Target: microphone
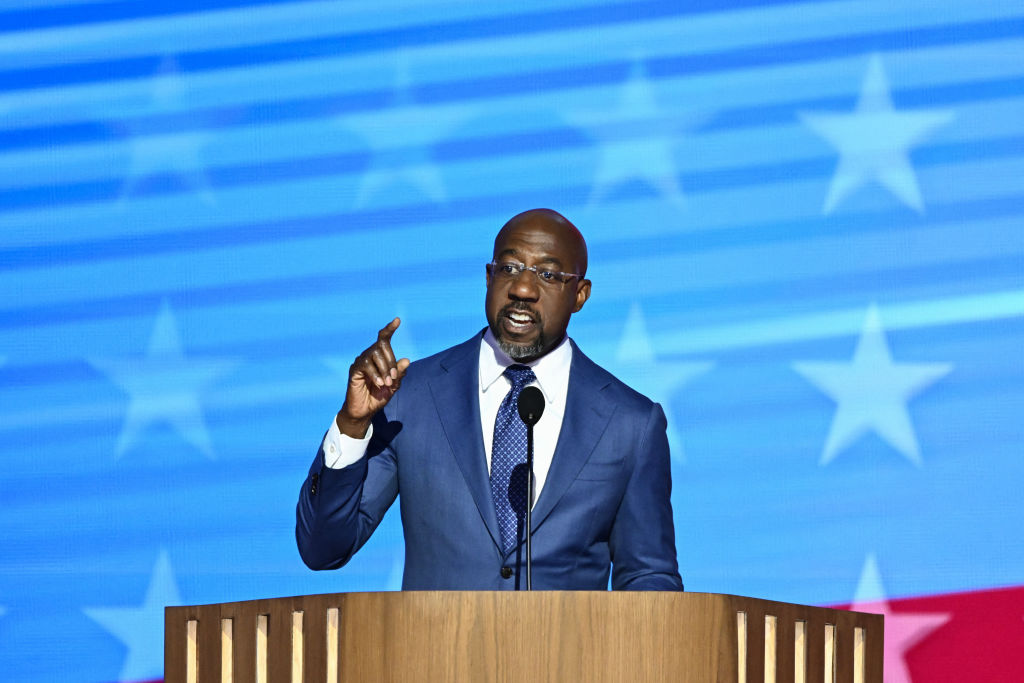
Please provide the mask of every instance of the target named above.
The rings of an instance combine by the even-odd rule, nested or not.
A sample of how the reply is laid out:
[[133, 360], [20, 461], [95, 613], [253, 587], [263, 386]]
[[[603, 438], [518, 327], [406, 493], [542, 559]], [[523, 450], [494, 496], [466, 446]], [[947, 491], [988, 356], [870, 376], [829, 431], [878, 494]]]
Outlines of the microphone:
[[520, 417], [527, 427], [526, 481], [527, 487], [525, 522], [526, 578], [526, 590], [532, 591], [532, 510], [534, 495], [533, 438], [533, 427], [540, 419], [545, 408], [543, 393], [536, 386], [527, 386], [521, 390], [517, 402], [517, 408]]
[[535, 386], [528, 386], [523, 388], [518, 398], [517, 405], [519, 415], [522, 420], [528, 427], [537, 423], [543, 414], [545, 404], [543, 395], [540, 389]]

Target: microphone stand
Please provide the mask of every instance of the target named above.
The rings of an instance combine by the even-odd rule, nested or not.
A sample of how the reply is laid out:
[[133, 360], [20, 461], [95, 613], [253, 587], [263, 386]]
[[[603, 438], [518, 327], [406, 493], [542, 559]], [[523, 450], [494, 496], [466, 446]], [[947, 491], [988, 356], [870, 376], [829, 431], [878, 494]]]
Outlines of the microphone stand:
[[532, 509], [534, 494], [533, 436], [533, 422], [527, 422], [527, 478], [525, 524], [526, 570], [526, 591], [532, 591]]
[[526, 590], [532, 591], [532, 509], [534, 494], [534, 459], [533, 428], [542, 416], [544, 409], [544, 398], [541, 390], [533, 386], [527, 386], [521, 391], [517, 401], [518, 412], [527, 429], [526, 491], [525, 530], [526, 564]]

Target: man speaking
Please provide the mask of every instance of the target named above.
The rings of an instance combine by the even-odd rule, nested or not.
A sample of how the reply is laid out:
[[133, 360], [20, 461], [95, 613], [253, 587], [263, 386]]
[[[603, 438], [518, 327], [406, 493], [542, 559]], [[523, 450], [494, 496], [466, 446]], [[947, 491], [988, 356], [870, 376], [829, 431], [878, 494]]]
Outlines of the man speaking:
[[414, 363], [395, 357], [390, 342], [401, 321], [394, 319], [379, 332], [377, 342], [360, 354], [351, 366], [345, 401], [326, 435], [299, 494], [296, 531], [299, 552], [310, 569], [342, 567], [369, 538], [399, 493], [405, 546], [404, 590], [464, 589], [513, 590], [522, 586], [525, 494], [526, 427], [515, 408], [525, 386], [539, 387], [544, 408], [534, 430], [535, 501], [531, 510], [533, 588], [542, 589], [605, 590], [610, 580], [616, 590], [683, 590], [677, 566], [671, 503], [670, 458], [662, 407], [635, 392], [585, 356], [565, 334], [571, 315], [582, 308], [591, 294], [585, 241], [574, 225], [553, 210], [537, 209], [514, 216], [496, 235], [492, 262], [486, 266], [486, 329], [461, 344]]

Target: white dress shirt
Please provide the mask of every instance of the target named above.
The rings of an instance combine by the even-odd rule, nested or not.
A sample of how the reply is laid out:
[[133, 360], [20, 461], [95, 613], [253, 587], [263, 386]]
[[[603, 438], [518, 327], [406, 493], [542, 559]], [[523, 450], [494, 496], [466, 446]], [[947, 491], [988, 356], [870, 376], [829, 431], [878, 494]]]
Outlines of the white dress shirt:
[[[530, 384], [539, 387], [545, 398], [545, 409], [541, 418], [534, 428], [534, 470], [536, 482], [536, 496], [540, 495], [548, 474], [559, 435], [565, 411], [572, 352], [567, 336], [560, 344], [547, 354], [534, 361], [522, 364], [532, 368], [537, 379]], [[490, 468], [494, 427], [499, 406], [511, 387], [511, 383], [503, 374], [507, 367], [517, 363], [500, 349], [489, 328], [481, 339], [479, 361], [478, 394], [484, 448], [489, 472]], [[326, 467], [341, 468], [355, 463], [364, 456], [372, 433], [372, 424], [363, 439], [354, 439], [341, 433], [333, 419], [323, 443]]]

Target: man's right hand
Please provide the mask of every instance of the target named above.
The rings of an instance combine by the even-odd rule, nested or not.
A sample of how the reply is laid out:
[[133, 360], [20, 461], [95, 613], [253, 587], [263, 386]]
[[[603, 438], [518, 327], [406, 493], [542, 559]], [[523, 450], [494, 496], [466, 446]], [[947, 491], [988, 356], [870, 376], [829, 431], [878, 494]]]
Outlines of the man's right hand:
[[398, 389], [410, 363], [409, 358], [396, 359], [391, 347], [391, 337], [400, 325], [400, 319], [396, 317], [379, 331], [377, 342], [360, 354], [350, 367], [345, 403], [335, 419], [341, 433], [354, 438], [363, 438], [374, 415], [386, 405]]

